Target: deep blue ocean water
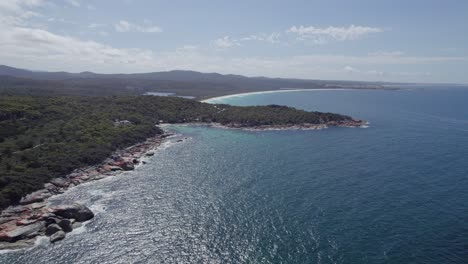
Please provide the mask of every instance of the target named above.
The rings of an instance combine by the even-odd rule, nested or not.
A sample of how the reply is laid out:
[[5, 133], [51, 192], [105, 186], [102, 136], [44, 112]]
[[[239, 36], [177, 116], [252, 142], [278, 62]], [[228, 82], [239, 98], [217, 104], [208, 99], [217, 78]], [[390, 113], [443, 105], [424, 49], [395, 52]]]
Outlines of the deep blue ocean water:
[[[468, 263], [468, 88], [419, 88], [408, 90], [386, 91], [312, 91], [260, 94], [222, 99], [226, 103], [240, 105], [283, 104], [309, 110], [337, 112], [370, 121], [370, 128], [333, 128], [315, 131], [267, 131], [261, 132], [182, 126], [170, 128], [179, 134], [148, 159], [148, 164], [123, 175], [79, 186], [51, 201], [78, 201], [90, 206], [98, 215], [85, 227], [57, 244], [49, 245], [45, 240], [32, 250], [0, 255], [0, 263], [438, 263]], [[187, 138], [181, 143], [174, 143], [178, 138]]]

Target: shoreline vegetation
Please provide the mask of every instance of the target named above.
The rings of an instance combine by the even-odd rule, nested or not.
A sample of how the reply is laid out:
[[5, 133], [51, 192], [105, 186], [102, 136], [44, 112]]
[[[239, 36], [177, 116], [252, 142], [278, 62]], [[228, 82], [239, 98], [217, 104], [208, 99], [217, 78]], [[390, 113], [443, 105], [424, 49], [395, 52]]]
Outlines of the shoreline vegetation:
[[[0, 209], [3, 210], [0, 216], [0, 249], [19, 249], [32, 246], [38, 236], [49, 235], [51, 243], [65, 238], [66, 234], [94, 216], [88, 208], [78, 204], [48, 207], [47, 199], [79, 184], [117, 175], [122, 171], [129, 171], [134, 169], [137, 164], [144, 163], [141, 157], [154, 155], [154, 150], [171, 134], [166, 134], [162, 128], [167, 124], [200, 125], [233, 129], [259, 130], [308, 129], [320, 129], [333, 126], [352, 127], [364, 127], [369, 123], [347, 116], [333, 113], [309, 112], [279, 105], [239, 107], [222, 104], [210, 104], [184, 98], [151, 96], [99, 97], [50, 97], [6, 96], [0, 98]], [[81, 214], [87, 215], [82, 219]]]

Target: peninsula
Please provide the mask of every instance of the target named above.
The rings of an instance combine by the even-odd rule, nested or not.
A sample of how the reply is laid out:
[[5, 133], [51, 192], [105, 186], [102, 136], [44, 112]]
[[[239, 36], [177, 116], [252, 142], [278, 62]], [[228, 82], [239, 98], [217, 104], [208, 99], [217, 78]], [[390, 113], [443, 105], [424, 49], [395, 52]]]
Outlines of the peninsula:
[[121, 171], [133, 170], [136, 165], [142, 163], [141, 158], [146, 155], [151, 155], [153, 150], [168, 136], [161, 128], [160, 124], [198, 124], [230, 128], [256, 130], [279, 129], [319, 129], [331, 126], [360, 127], [367, 122], [347, 116], [333, 113], [309, 112], [289, 107], [276, 105], [243, 107], [220, 104], [210, 104], [178, 97], [140, 96], [85, 97], [79, 96], [57, 97], [18, 96], [1, 96], [0, 104], [0, 207], [3, 211], [0, 217], [0, 249], [14, 249], [27, 247], [33, 244], [37, 236], [45, 235], [50, 236], [50, 241], [55, 242], [65, 238], [65, 234], [95, 216], [87, 207], [77, 204], [48, 207], [46, 200], [53, 195], [62, 193], [69, 188], [82, 183], [117, 175]]

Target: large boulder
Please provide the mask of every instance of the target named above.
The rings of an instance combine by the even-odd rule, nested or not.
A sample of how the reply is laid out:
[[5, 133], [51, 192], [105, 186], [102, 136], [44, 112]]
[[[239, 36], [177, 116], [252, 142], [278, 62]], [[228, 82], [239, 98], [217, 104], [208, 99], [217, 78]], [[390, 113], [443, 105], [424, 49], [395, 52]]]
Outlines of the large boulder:
[[46, 222], [46, 226], [48, 226], [52, 224], [59, 224], [57, 223], [61, 220], [55, 217], [49, 217], [44, 221]]
[[74, 204], [72, 205], [67, 205], [56, 208], [54, 210], [55, 215], [65, 218], [70, 219], [75, 219], [76, 221], [83, 222], [93, 218], [94, 214], [90, 209], [85, 206], [78, 204]]
[[49, 237], [50, 236], [51, 236], [57, 232], [60, 231], [62, 231], [61, 227], [57, 224], [51, 224], [46, 228], [45, 235]]
[[66, 237], [66, 233], [63, 231], [59, 231], [55, 233], [51, 236], [50, 237], [50, 242], [53, 243], [57, 242], [58, 241], [62, 240]]
[[72, 221], [68, 219], [61, 219], [58, 223], [58, 224], [62, 229], [63, 231], [67, 232], [71, 232], [73, 229], [72, 225]]

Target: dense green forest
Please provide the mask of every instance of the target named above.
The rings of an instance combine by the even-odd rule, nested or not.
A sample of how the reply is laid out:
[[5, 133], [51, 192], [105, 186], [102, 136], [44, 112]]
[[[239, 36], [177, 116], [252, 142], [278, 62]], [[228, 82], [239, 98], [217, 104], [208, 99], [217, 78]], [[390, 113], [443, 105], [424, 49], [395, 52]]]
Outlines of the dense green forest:
[[[50, 179], [66, 175], [76, 168], [99, 163], [117, 149], [126, 147], [162, 132], [156, 125], [161, 120], [170, 123], [201, 122], [218, 122], [224, 124], [237, 123], [244, 126], [297, 124], [302, 123], [324, 123], [330, 121], [348, 120], [350, 117], [330, 113], [308, 112], [286, 107], [273, 105], [269, 106], [239, 107], [224, 105], [211, 105], [193, 100], [174, 97], [142, 96], [86, 97], [42, 97], [20, 96], [1, 96], [0, 101], [0, 208], [4, 208], [10, 204], [18, 202], [23, 195], [41, 188]], [[114, 120], [128, 120], [132, 125], [114, 126]]]

